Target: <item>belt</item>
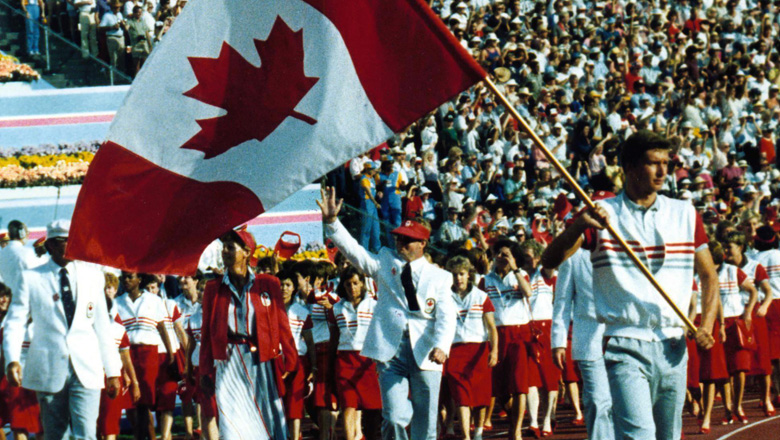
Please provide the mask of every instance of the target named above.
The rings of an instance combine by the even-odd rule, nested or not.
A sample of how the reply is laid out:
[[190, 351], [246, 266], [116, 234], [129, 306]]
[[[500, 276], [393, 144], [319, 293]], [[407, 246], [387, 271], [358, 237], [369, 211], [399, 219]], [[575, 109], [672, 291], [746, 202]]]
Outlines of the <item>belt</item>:
[[236, 345], [248, 345], [251, 352], [255, 352], [258, 350], [257, 345], [254, 340], [255, 339], [248, 336], [228, 333], [228, 343]]

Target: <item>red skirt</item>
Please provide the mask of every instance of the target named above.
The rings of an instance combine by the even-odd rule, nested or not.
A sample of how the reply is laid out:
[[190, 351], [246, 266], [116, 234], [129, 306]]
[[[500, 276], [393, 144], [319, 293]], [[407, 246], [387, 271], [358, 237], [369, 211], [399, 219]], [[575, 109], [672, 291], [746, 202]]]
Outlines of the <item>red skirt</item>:
[[688, 354], [687, 373], [687, 388], [692, 389], [699, 387], [700, 379], [700, 357], [695, 339], [689, 338], [686, 337], [686, 342]]
[[156, 397], [156, 386], [157, 378], [160, 368], [159, 364], [158, 347], [155, 345], [130, 345], [130, 352], [131, 358], [139, 384], [141, 396], [136, 405], [143, 406], [154, 406]]
[[528, 366], [529, 362], [526, 345], [530, 339], [530, 329], [527, 325], [503, 326], [497, 327], [499, 338], [499, 357], [498, 364], [493, 368], [492, 375], [493, 394], [497, 397], [518, 394], [528, 394]]
[[5, 376], [0, 382], [0, 400], [4, 400], [7, 411], [6, 415], [7, 419], [2, 421], [10, 423], [11, 430], [21, 430], [31, 433], [38, 433], [42, 432], [42, 428], [40, 420], [40, 411], [35, 392], [21, 387], [10, 386]]
[[740, 317], [729, 317], [725, 318], [726, 336], [726, 341], [724, 344], [725, 353], [729, 375], [732, 376], [739, 372], [750, 372], [753, 354], [753, 351], [744, 349], [739, 346], [736, 321]]
[[765, 318], [767, 322], [770, 358], [773, 360], [780, 360], [780, 300], [775, 298], [772, 302], [767, 314]]
[[720, 323], [716, 321], [713, 327], [713, 334], [715, 342], [712, 348], [707, 350], [697, 347], [700, 365], [699, 370], [699, 379], [701, 383], [706, 383], [728, 379], [729, 377], [724, 345], [720, 337]]
[[577, 363], [573, 360], [572, 355], [572, 326], [570, 325], [568, 334], [566, 350], [566, 361], [564, 365], [563, 376], [563, 380], [565, 383], [582, 382], [581, 374], [578, 367]]
[[558, 390], [562, 372], [553, 362], [550, 344], [551, 340], [551, 320], [544, 320], [542, 321], [534, 321], [534, 326], [542, 332], [540, 339], [541, 345], [540, 355], [538, 359], [533, 358], [532, 344], [529, 339], [528, 345], [529, 355], [528, 383], [530, 386], [542, 387], [549, 392]]
[[[194, 367], [193, 374], [196, 382], [194, 399], [201, 407], [201, 413], [203, 418], [206, 419], [217, 417], [218, 413], [215, 396], [215, 394], [207, 392], [200, 387], [200, 379], [201, 377], [198, 370], [198, 367]], [[212, 375], [211, 379], [212, 383], [215, 383], [215, 379]]]
[[120, 377], [120, 384], [121, 388], [118, 395], [113, 399], [109, 398], [107, 392], [107, 384], [101, 392], [99, 415], [97, 425], [98, 433], [103, 436], [108, 435], [118, 435], [120, 432], [120, 422], [123, 409], [133, 408], [132, 396], [130, 390], [126, 387], [123, 378], [123, 374]]
[[178, 378], [174, 377], [172, 369], [176, 369], [177, 365], [175, 363], [171, 365], [168, 364], [166, 353], [158, 353], [158, 374], [156, 382], [156, 394], [155, 407], [157, 411], [172, 411], [175, 409], [176, 397], [178, 389]]
[[299, 355], [297, 368], [285, 378], [285, 384], [284, 407], [286, 415], [288, 419], [302, 419], [304, 414], [304, 402], [307, 392], [306, 379], [309, 373], [310, 369], [308, 358]]
[[757, 317], [757, 307], [753, 309], [752, 318], [752, 326], [757, 346], [757, 350], [753, 351], [752, 363], [750, 373], [752, 375], [759, 375], [763, 376], [771, 374], [772, 370], [769, 335], [766, 317]]
[[457, 406], [478, 407], [489, 406], [492, 394], [491, 369], [488, 365], [488, 358], [490, 349], [488, 341], [480, 343], [458, 343], [451, 346], [449, 358], [444, 367], [444, 378], [446, 379], [451, 396]]
[[323, 343], [315, 344], [316, 360], [315, 360], [317, 368], [314, 379], [314, 389], [313, 394], [315, 407], [320, 408], [333, 408], [337, 403], [336, 397], [332, 390], [333, 388], [333, 374], [330, 370], [328, 361], [330, 345], [327, 341]]
[[361, 355], [356, 351], [339, 351], [337, 355], [336, 376], [336, 386], [339, 402], [342, 408], [355, 408], [359, 410], [377, 410], [382, 408], [381, 395], [376, 368], [374, 361]]

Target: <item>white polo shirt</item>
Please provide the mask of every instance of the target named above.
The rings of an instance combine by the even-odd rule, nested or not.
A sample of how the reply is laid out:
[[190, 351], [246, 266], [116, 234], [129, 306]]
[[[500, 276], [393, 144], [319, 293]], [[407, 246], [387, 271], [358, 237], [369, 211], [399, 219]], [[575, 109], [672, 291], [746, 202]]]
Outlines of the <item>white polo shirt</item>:
[[131, 345], [151, 345], [160, 346], [162, 343], [157, 327], [158, 323], [164, 321], [166, 313], [165, 306], [162, 299], [155, 295], [144, 290], [139, 297], [134, 301], [131, 300], [129, 294], [126, 293], [115, 298], [114, 302], [115, 310], [119, 319], [126, 330]]
[[495, 309], [491, 300], [485, 292], [476, 287], [472, 287], [471, 291], [463, 298], [457, 293], [452, 294], [458, 313], [458, 318], [455, 336], [453, 343], [480, 343], [488, 341], [488, 333], [485, 327], [483, 318], [485, 313], [494, 313]]
[[374, 298], [366, 295], [356, 308], [350, 301], [341, 301], [333, 306], [331, 319], [338, 326], [339, 334], [338, 351], [361, 351], [372, 319], [377, 302]]
[[[506, 326], [523, 325], [529, 323], [530, 319], [528, 308], [524, 299], [524, 294], [515, 275], [512, 271], [502, 278], [495, 272], [491, 272], [481, 280], [479, 288], [487, 293], [495, 309], [495, 318], [497, 326]], [[528, 277], [522, 269], [518, 269], [522, 276]]]

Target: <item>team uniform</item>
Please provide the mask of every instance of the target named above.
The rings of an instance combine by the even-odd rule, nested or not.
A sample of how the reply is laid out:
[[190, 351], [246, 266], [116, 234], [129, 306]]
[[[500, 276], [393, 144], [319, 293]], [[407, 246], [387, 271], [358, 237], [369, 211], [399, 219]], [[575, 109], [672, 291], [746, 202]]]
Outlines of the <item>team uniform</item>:
[[[8, 382], [7, 378], [4, 374], [0, 382], [0, 428], [6, 423], [9, 423], [12, 430], [26, 431], [28, 433], [38, 433], [42, 431], [40, 415], [40, 409], [35, 391], [20, 387], [11, 386]], [[27, 328], [25, 337], [22, 346], [21, 363], [23, 367], [24, 365], [32, 338], [33, 326], [31, 322]], [[2, 336], [3, 330], [0, 326], [0, 348], [2, 345], [3, 338]]]
[[329, 319], [337, 325], [339, 332], [335, 375], [336, 391], [340, 405], [344, 408], [355, 408], [359, 410], [377, 410], [382, 408], [381, 395], [377, 375], [376, 366], [373, 360], [365, 357], [360, 354], [378, 301], [366, 294], [356, 309], [350, 301], [340, 301], [334, 305]]
[[157, 391], [156, 402], [156, 409], [159, 411], [173, 411], [175, 408], [176, 396], [178, 389], [178, 383], [181, 373], [184, 369], [183, 356], [180, 350], [180, 345], [178, 337], [174, 329], [174, 322], [183, 323], [183, 316], [178, 307], [178, 302], [170, 299], [162, 299], [165, 308], [163, 321], [170, 341], [172, 353], [174, 353], [175, 360], [174, 364], [168, 364], [168, 353], [162, 341], [158, 347], [158, 353], [159, 369], [156, 384]]
[[202, 303], [203, 311], [202, 342], [200, 349], [199, 375], [214, 376], [216, 401], [219, 412], [219, 430], [221, 437], [227, 440], [256, 440], [283, 439], [287, 437], [287, 427], [282, 404], [283, 384], [281, 376], [286, 372], [293, 372], [297, 364], [297, 355], [280, 291], [279, 279], [268, 275], [256, 275], [249, 270], [247, 283], [240, 292], [231, 282], [227, 272], [221, 280], [207, 283]]
[[[98, 434], [102, 436], [120, 434], [120, 421], [123, 409], [133, 408], [132, 397], [128, 390], [128, 384], [125, 384], [123, 379], [124, 373], [120, 377], [121, 387], [117, 396], [113, 399], [109, 398], [105, 387], [101, 392], [100, 405], [100, 410], [98, 418]], [[118, 352], [128, 351], [130, 347], [130, 341], [123, 325], [115, 321], [111, 323], [111, 332], [117, 348]]]
[[451, 397], [457, 406], [480, 407], [489, 405], [492, 394], [492, 388], [491, 369], [488, 365], [488, 358], [490, 351], [489, 336], [483, 320], [485, 313], [494, 313], [495, 309], [487, 293], [473, 286], [471, 290], [464, 298], [454, 292], [452, 296], [458, 312], [458, 320], [454, 339], [450, 351], [450, 355], [444, 367], [444, 377], [447, 383]]
[[550, 346], [553, 309], [554, 288], [556, 280], [555, 276], [548, 278], [542, 275], [541, 265], [531, 276], [525, 276], [531, 288], [531, 294], [529, 301], [532, 321], [532, 325], [540, 332], [538, 358], [534, 357], [529, 365], [529, 386], [542, 387], [548, 391], [558, 391], [558, 385], [561, 378], [561, 370], [554, 365]]
[[724, 346], [729, 376], [733, 376], [739, 372], [750, 372], [753, 355], [752, 351], [740, 347], [737, 326], [737, 321], [743, 314], [745, 309], [739, 287], [748, 279], [746, 275], [739, 267], [724, 263], [719, 270], [720, 296], [725, 320], [724, 324], [726, 333], [726, 340]]
[[[729, 377], [724, 345], [720, 335], [720, 321], [716, 320], [713, 327], [714, 344], [708, 351], [696, 346], [696, 356], [698, 359], [698, 370], [696, 373], [697, 383], [703, 383], [705, 384], [727, 380]], [[695, 297], [696, 317], [694, 324], [698, 326], [700, 323], [702, 310], [701, 303], [700, 292], [698, 288], [699, 283], [697, 278], [696, 287], [692, 290]], [[687, 386], [692, 388], [692, 378], [689, 378]], [[689, 346], [689, 357], [690, 355], [690, 344]]]
[[[492, 377], [493, 392], [497, 397], [514, 394], [527, 394], [529, 385], [528, 378], [529, 361], [527, 347], [531, 339], [529, 310], [524, 299], [524, 294], [514, 273], [510, 272], [502, 278], [496, 272], [491, 272], [481, 280], [479, 288], [487, 293], [495, 309], [495, 319], [499, 337], [499, 347], [498, 364], [493, 368]], [[522, 276], [527, 276], [524, 271], [518, 269]]]
[[296, 370], [285, 379], [285, 389], [284, 402], [285, 412], [288, 419], [302, 419], [304, 414], [304, 400], [307, 394], [306, 380], [311, 369], [307, 356], [308, 348], [303, 337], [303, 332], [311, 330], [312, 326], [311, 313], [307, 307], [293, 300], [287, 308], [287, 314], [291, 331], [298, 354], [298, 362]]
[[775, 249], [758, 252], [755, 256], [755, 260], [764, 267], [769, 278], [770, 285], [773, 293], [773, 300], [766, 316], [766, 320], [768, 331], [769, 345], [769, 352], [771, 360], [780, 360], [780, 258], [780, 250]]
[[[200, 387], [199, 380], [199, 360], [201, 344], [203, 316], [201, 304], [197, 304], [187, 322], [186, 330], [192, 344], [195, 344], [191, 357], [188, 361], [192, 363], [193, 371], [194, 384], [188, 384], [192, 389], [194, 399], [201, 407], [201, 412], [204, 419], [217, 416], [216, 402], [214, 394], [205, 392]], [[212, 377], [212, 384], [214, 378]]]
[[330, 370], [328, 359], [330, 351], [330, 324], [328, 319], [329, 309], [317, 303], [324, 298], [332, 305], [338, 304], [340, 298], [331, 291], [325, 290], [314, 290], [309, 297], [309, 306], [312, 323], [312, 337], [315, 345], [316, 365], [313, 396], [315, 407], [320, 408], [331, 408], [338, 401], [333, 389], [333, 374]]
[[593, 267], [590, 261], [590, 252], [581, 248], [559, 267], [556, 281], [551, 342], [553, 348], [571, 347], [571, 352], [567, 354], [566, 369], [573, 369], [570, 364], [576, 364], [582, 376], [583, 388], [583, 414], [589, 437], [595, 439], [610, 440], [614, 438], [614, 427], [612, 419], [612, 401], [603, 353], [603, 334], [606, 326], [597, 320], [597, 316], [593, 288]]
[[[745, 260], [742, 269], [746, 276], [748, 281], [751, 281], [757, 290], [758, 294], [758, 299], [752, 311], [752, 329], [756, 341], [757, 349], [753, 351], [752, 363], [751, 367], [750, 374], [755, 375], [770, 375], [772, 371], [770, 344], [767, 321], [765, 317], [759, 317], [757, 314], [759, 308], [766, 296], [760, 286], [764, 282], [770, 280], [764, 266], [755, 260], [744, 257]], [[746, 291], [741, 290], [743, 305], [747, 305], [749, 300], [749, 295]]]
[[[590, 251], [593, 268], [593, 289], [598, 320], [605, 323], [604, 359], [608, 375], [613, 402], [613, 418], [616, 434], [637, 439], [679, 438], [682, 430], [682, 412], [686, 388], [687, 352], [684, 323], [649, 281], [639, 273], [631, 259], [606, 230], [588, 229], [584, 235], [583, 247]], [[707, 249], [708, 239], [701, 218], [690, 203], [658, 195], [651, 206], [644, 207], [632, 202], [624, 192], [616, 197], [596, 202], [614, 222], [611, 226], [621, 235], [678, 307], [685, 308], [690, 304], [694, 272], [695, 253]]]
[[157, 327], [158, 323], [166, 319], [165, 306], [162, 299], [144, 290], [134, 302], [127, 293], [115, 298], [114, 303], [118, 321], [125, 327], [130, 343], [130, 353], [139, 384], [141, 395], [137, 405], [153, 407], [156, 403], [157, 391], [156, 386], [160, 368], [159, 355], [159, 348], [162, 343]]

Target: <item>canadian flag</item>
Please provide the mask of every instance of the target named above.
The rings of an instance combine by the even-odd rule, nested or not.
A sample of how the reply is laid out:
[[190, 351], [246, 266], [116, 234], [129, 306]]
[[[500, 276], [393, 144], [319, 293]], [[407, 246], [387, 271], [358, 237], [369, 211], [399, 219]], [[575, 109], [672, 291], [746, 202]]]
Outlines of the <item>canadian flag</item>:
[[194, 274], [199, 256], [209, 243], [226, 231], [258, 215], [331, 170], [383, 141], [486, 76], [422, 0], [191, 0], [145, 64], [113, 122], [107, 138], [92, 163], [77, 202], [67, 251], [68, 257], [140, 272]]

